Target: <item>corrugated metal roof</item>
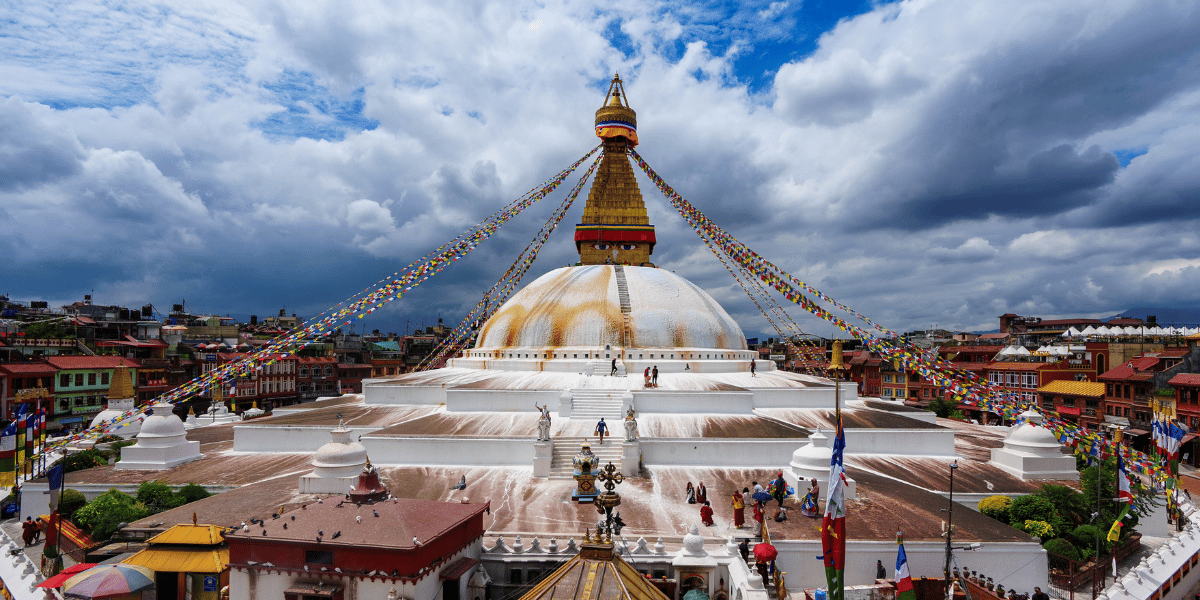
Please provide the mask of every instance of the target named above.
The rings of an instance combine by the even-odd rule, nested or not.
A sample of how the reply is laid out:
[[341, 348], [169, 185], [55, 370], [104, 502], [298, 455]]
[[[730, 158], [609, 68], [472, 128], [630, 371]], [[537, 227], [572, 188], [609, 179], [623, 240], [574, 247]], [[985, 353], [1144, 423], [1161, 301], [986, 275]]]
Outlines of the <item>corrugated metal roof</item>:
[[1094, 397], [1101, 397], [1105, 396], [1106, 384], [1099, 382], [1059, 380], [1050, 382], [1039, 388], [1038, 392]]
[[148, 544], [173, 544], [199, 546], [211, 546], [221, 544], [225, 541], [221, 535], [222, 528], [214, 525], [197, 525], [179, 524], [164, 532], [153, 537], [148, 540]]
[[176, 546], [174, 547], [150, 547], [122, 561], [127, 564], [142, 566], [157, 572], [219, 573], [226, 569], [229, 559], [228, 547], [204, 548]]

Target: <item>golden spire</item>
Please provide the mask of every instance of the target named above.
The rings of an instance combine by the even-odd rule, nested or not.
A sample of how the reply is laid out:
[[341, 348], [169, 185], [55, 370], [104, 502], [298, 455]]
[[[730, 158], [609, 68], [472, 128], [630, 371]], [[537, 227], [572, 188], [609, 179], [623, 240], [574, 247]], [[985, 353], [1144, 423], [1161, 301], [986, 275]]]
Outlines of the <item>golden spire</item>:
[[122, 365], [114, 368], [107, 396], [108, 400], [122, 400], [135, 398], [135, 394], [132, 382], [132, 377], [128, 367]]
[[610, 82], [606, 104], [596, 111], [595, 132], [603, 141], [604, 154], [595, 176], [581, 221], [577, 226], [575, 238], [581, 261], [583, 265], [608, 264], [650, 265], [649, 260], [656, 240], [653, 227], [649, 222], [643, 199], [627, 155], [629, 149], [638, 144], [635, 111], [629, 107], [623, 84], [618, 74]]

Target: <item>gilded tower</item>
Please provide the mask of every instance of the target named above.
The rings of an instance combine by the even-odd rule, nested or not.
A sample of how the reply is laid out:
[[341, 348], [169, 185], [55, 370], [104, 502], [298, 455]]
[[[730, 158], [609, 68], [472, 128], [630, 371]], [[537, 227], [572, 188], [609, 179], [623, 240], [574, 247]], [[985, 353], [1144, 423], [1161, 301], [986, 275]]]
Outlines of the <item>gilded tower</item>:
[[654, 228], [649, 222], [645, 206], [627, 155], [629, 150], [638, 143], [635, 111], [630, 108], [619, 76], [615, 76], [611, 81], [606, 104], [596, 111], [595, 133], [604, 142], [603, 157], [590, 190], [582, 219], [576, 228], [575, 240], [582, 265], [613, 264], [625, 264], [637, 266], [651, 266], [650, 257], [656, 242]]

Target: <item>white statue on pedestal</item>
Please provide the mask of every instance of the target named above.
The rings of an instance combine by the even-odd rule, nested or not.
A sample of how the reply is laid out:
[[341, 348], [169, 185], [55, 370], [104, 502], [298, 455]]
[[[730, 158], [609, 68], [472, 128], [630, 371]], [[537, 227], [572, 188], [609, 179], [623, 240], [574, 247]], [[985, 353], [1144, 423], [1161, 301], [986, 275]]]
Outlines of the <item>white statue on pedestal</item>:
[[625, 435], [625, 441], [630, 442], [637, 441], [637, 423], [635, 417], [635, 411], [632, 406], [628, 410], [624, 421]]
[[546, 441], [550, 440], [550, 433], [551, 421], [548, 410], [548, 405], [544, 405], [539, 407], [535, 404], [541, 414], [538, 421], [538, 441]]

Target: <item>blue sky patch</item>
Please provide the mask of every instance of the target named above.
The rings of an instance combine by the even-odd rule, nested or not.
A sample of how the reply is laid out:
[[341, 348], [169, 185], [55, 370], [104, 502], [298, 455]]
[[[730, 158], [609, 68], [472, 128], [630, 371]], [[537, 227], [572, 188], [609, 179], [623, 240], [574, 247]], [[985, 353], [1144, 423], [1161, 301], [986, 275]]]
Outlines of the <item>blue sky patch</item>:
[[1121, 167], [1124, 168], [1128, 166], [1132, 160], [1147, 153], [1148, 149], [1144, 147], [1142, 148], [1135, 148], [1114, 150], [1113, 153], [1117, 158]]
[[263, 121], [251, 124], [273, 138], [296, 138], [303, 137], [312, 139], [341, 141], [347, 131], [369, 131], [378, 126], [379, 122], [364, 116], [364, 88], [358, 88], [347, 98], [340, 98], [330, 93], [328, 87], [318, 84], [311, 73], [285, 70], [277, 81], [262, 86], [271, 96], [271, 100], [285, 107], [283, 111], [274, 114]]

